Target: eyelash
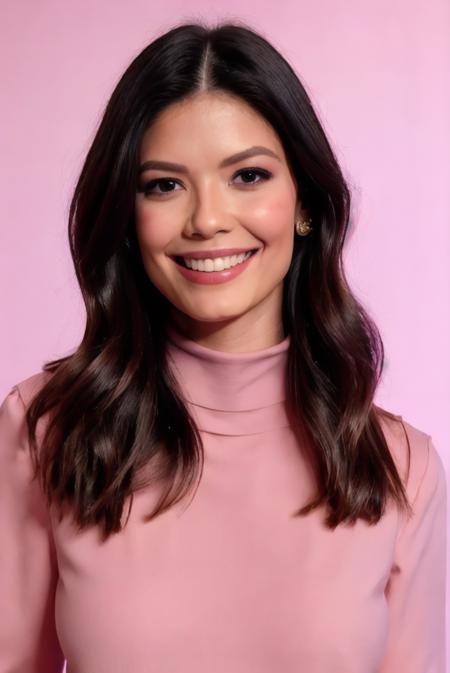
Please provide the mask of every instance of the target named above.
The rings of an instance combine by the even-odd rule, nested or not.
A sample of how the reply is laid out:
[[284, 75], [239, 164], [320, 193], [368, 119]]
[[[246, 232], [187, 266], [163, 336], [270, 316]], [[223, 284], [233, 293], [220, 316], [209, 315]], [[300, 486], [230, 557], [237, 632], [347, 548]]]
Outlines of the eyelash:
[[[164, 192], [151, 192], [151, 188], [161, 183], [173, 182], [179, 184], [180, 184], [176, 179], [170, 178], [159, 178], [150, 181], [142, 186], [140, 191], [144, 192], [144, 195], [161, 197], [174, 192], [175, 190]], [[242, 174], [249, 173], [259, 175], [262, 179], [256, 182], [244, 183], [240, 183], [253, 186], [266, 181], [272, 177], [272, 173], [264, 169], [252, 168], [245, 168], [238, 171], [234, 177], [237, 177]]]

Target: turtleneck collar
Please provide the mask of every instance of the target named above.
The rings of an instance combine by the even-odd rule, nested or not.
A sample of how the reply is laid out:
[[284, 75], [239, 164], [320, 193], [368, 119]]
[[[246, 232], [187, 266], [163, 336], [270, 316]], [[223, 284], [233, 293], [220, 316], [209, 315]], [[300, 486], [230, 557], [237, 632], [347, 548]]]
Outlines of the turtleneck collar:
[[242, 353], [233, 353], [215, 350], [199, 344], [193, 340], [186, 337], [170, 325], [167, 332], [167, 350], [170, 365], [179, 384], [190, 412], [193, 414], [199, 429], [217, 434], [232, 435], [254, 434], [289, 425], [285, 409], [285, 392], [287, 359], [290, 342], [289, 335], [276, 345], [257, 351]]

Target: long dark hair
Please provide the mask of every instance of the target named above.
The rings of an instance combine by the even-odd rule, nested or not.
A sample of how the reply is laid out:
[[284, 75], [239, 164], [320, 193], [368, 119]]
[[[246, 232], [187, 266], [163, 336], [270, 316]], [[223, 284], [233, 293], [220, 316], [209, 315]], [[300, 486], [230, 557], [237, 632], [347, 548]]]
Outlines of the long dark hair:
[[[381, 416], [395, 423], [402, 420], [372, 402], [384, 362], [383, 344], [376, 327], [348, 287], [342, 264], [342, 252], [350, 220], [350, 191], [302, 83], [290, 65], [266, 39], [241, 22], [221, 23], [211, 28], [201, 23], [179, 24], [153, 41], [132, 61], [115, 88], [105, 110], [75, 188], [69, 212], [69, 242], [76, 273], [87, 311], [84, 337], [73, 354], [45, 363], [46, 380], [27, 408], [27, 421], [35, 471], [49, 504], [68, 505], [79, 529], [98, 524], [105, 538], [121, 529], [125, 499], [138, 489], [157, 482], [163, 485], [162, 496], [146, 520], [151, 520], [184, 497], [203, 469], [203, 447], [201, 437], [181, 398], [166, 359], [166, 328], [169, 318], [169, 303], [149, 280], [142, 263], [134, 230], [135, 206], [140, 148], [144, 132], [164, 107], [205, 90], [221, 90], [245, 100], [271, 124], [279, 136], [299, 186], [302, 204], [313, 221], [313, 234], [295, 240], [292, 261], [284, 281], [283, 318], [285, 333], [291, 334], [287, 375], [287, 406], [293, 430], [298, 433], [316, 475], [316, 497], [296, 513], [303, 516], [323, 503], [327, 507], [326, 524], [331, 528], [361, 518], [374, 525], [382, 516], [388, 496], [409, 510], [406, 493], [383, 432]], [[47, 422], [39, 448], [36, 436], [37, 420], [44, 415]]]

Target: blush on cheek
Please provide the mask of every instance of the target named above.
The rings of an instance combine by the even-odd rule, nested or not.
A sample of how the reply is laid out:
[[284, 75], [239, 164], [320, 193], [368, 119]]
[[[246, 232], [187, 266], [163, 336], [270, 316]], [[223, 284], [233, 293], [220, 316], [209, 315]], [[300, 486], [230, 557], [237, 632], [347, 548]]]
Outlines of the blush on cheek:
[[262, 240], [268, 244], [275, 243], [285, 236], [289, 236], [294, 226], [295, 210], [295, 204], [293, 205], [287, 193], [285, 199], [278, 198], [264, 204], [264, 207], [260, 206], [254, 213], [252, 219], [254, 226], [253, 232]]
[[156, 218], [144, 217], [137, 215], [136, 220], [136, 234], [141, 247], [149, 252], [161, 252], [168, 246], [171, 240], [170, 227], [169, 223]]

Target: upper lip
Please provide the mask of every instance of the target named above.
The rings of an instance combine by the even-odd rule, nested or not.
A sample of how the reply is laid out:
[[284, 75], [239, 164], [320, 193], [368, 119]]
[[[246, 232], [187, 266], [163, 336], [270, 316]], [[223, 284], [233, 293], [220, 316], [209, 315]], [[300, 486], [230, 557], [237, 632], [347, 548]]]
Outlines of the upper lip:
[[237, 255], [248, 252], [248, 251], [258, 249], [256, 248], [229, 248], [227, 249], [203, 250], [191, 251], [187, 251], [183, 253], [172, 255], [174, 257], [180, 257], [196, 259], [208, 258], [211, 259], [228, 256]]

